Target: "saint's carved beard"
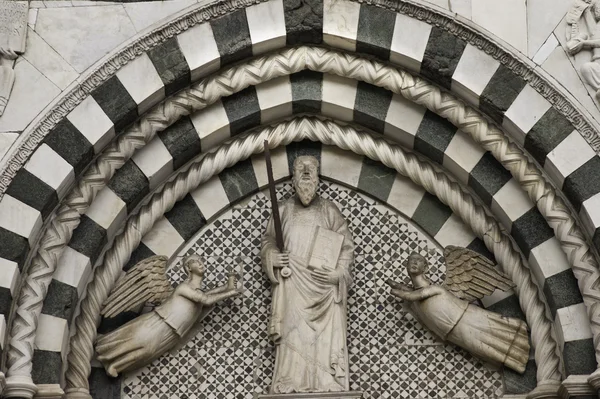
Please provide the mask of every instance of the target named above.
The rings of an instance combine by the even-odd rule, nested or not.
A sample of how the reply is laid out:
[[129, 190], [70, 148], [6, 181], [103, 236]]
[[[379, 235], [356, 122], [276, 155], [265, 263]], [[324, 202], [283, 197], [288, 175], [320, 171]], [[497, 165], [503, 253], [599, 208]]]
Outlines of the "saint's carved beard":
[[312, 201], [315, 198], [318, 186], [318, 180], [314, 179], [306, 180], [308, 179], [298, 179], [295, 184], [295, 190], [297, 195], [301, 202], [304, 206], [308, 206]]

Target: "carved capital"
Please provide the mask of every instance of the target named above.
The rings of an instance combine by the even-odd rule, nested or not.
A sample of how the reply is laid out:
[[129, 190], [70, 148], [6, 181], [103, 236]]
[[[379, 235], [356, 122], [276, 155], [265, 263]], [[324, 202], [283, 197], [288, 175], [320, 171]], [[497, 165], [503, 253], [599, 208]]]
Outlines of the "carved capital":
[[64, 393], [63, 389], [61, 388], [59, 384], [38, 384], [37, 387], [38, 389], [36, 395], [33, 397], [36, 399], [60, 399], [63, 397]]
[[559, 395], [561, 399], [568, 399], [574, 397], [581, 397], [594, 396], [597, 390], [590, 384], [589, 379], [592, 376], [584, 375], [570, 375], [564, 380], [563, 380], [559, 391]]
[[65, 399], [93, 399], [88, 390], [84, 388], [67, 388], [65, 392]]
[[3, 393], [3, 397], [9, 398], [13, 397], [20, 398], [32, 399], [37, 391], [37, 386], [33, 382], [30, 376], [18, 375], [10, 376], [6, 379], [6, 386]]
[[559, 397], [559, 390], [561, 386], [560, 381], [552, 380], [548, 380], [539, 382], [535, 389], [529, 393], [526, 397], [528, 399], [555, 399]]
[[597, 369], [597, 370], [588, 377], [588, 383], [592, 386], [597, 390], [600, 390], [600, 368]]

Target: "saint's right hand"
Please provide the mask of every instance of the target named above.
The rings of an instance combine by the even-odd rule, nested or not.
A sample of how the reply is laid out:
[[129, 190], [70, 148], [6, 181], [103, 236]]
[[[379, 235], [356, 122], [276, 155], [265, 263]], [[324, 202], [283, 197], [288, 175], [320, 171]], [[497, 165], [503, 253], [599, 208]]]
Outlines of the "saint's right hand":
[[272, 255], [272, 264], [274, 268], [280, 268], [289, 267], [289, 253], [286, 251], [282, 252], [274, 252]]

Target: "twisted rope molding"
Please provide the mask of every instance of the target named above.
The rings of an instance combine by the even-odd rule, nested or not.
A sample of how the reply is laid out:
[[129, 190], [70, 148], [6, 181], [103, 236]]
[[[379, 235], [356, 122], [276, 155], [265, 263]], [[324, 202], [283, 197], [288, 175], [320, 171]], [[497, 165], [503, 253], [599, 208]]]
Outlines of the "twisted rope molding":
[[[351, 77], [384, 87], [426, 106], [434, 112], [440, 113], [467, 132], [477, 133], [474, 138], [478, 141], [485, 139], [489, 126], [485, 120], [477, 115], [476, 111], [455, 100], [449, 94], [444, 94], [444, 100], [439, 89], [406, 73], [374, 61], [367, 61], [358, 57], [323, 49], [301, 47], [283, 51], [253, 60], [246, 64], [225, 70], [164, 102], [145, 116], [114, 143], [106, 151], [80, 180], [77, 188], [67, 197], [66, 204], [80, 214], [84, 213], [98, 192], [133, 153], [137, 149], [149, 142], [157, 132], [164, 129], [180, 117], [204, 108], [224, 96], [229, 95], [251, 85], [308, 68], [313, 70]], [[33, 287], [20, 297], [10, 343], [11, 368], [13, 373], [20, 369], [26, 375], [31, 368], [32, 349], [36, 325], [42, 303], [56, 265], [57, 257], [70, 238], [69, 233], [42, 240], [44, 247], [39, 251], [56, 251], [56, 256], [37, 256], [25, 286]], [[573, 223], [571, 228], [561, 230], [561, 244], [567, 242], [575, 248], [581, 248], [581, 237], [572, 238]], [[564, 215], [567, 209], [563, 206], [556, 227], [566, 226]], [[516, 159], [526, 161], [526, 157], [514, 145], [509, 149], [517, 151]], [[503, 157], [502, 151], [509, 148], [500, 146], [498, 151], [493, 152], [496, 157]], [[69, 220], [77, 214], [59, 213]], [[496, 137], [489, 142], [502, 141], [503, 137]], [[555, 204], [554, 196], [549, 196], [549, 203]], [[503, 136], [500, 130], [496, 129], [496, 136]], [[543, 179], [538, 172], [534, 179]], [[454, 113], [456, 106], [461, 110]], [[29, 314], [33, 314], [33, 322]]]
[[[203, 23], [241, 8], [269, 0], [219, 0], [207, 6], [201, 6], [184, 14], [124, 46], [100, 66], [88, 74], [81, 84], [66, 94], [38, 121], [21, 134], [17, 148], [6, 155], [7, 162], [0, 164], [0, 200], [11, 181], [52, 128], [89, 95], [96, 88], [108, 79], [115, 75], [117, 71], [135, 58], [159, 44], [198, 24]], [[600, 152], [600, 135], [590, 116], [581, 112], [573, 99], [566, 96], [557, 84], [541, 74], [522, 56], [478, 31], [474, 27], [412, 0], [348, 0], [354, 2], [363, 3], [386, 9], [425, 21], [455, 35], [484, 51], [526, 81], [572, 123], [596, 152]]]
[[409, 153], [383, 139], [373, 137], [350, 126], [340, 126], [333, 121], [304, 117], [276, 125], [234, 140], [205, 155], [185, 171], [180, 173], [153, 196], [148, 204], [141, 208], [138, 214], [129, 219], [122, 234], [117, 237], [113, 245], [106, 255], [104, 263], [95, 270], [94, 278], [88, 287], [86, 298], [81, 302], [81, 312], [76, 321], [76, 334], [71, 338], [66, 377], [67, 385], [67, 396], [80, 397], [89, 390], [88, 381], [97, 327], [101, 319], [100, 309], [120, 275], [132, 252], [159, 219], [192, 190], [226, 168], [264, 150], [264, 140], [268, 140], [272, 148], [307, 139], [342, 148], [378, 161], [406, 176], [445, 203], [464, 221], [495, 255], [502, 268], [517, 285], [518, 297], [532, 331], [532, 340], [538, 365], [538, 377], [541, 382], [552, 380], [560, 381], [558, 350], [552, 331], [552, 325], [546, 316], [546, 309], [529, 271], [510, 238], [504, 233], [494, 218], [488, 215], [469, 193], [437, 167], [427, 161], [420, 160], [415, 154]]

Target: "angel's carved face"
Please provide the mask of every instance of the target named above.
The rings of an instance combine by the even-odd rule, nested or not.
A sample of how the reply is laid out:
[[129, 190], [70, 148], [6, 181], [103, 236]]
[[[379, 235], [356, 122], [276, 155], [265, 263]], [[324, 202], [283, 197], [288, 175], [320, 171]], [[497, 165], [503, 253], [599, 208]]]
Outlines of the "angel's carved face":
[[426, 272], [428, 268], [427, 260], [421, 255], [416, 253], [412, 253], [408, 258], [406, 262], [406, 266], [407, 270], [410, 275], [417, 275], [422, 274]]
[[204, 262], [203, 264], [202, 260], [196, 257], [195, 257], [188, 259], [186, 262], [186, 267], [188, 271], [189, 274], [193, 274], [201, 276], [204, 275], [205, 269]]

